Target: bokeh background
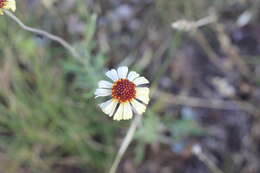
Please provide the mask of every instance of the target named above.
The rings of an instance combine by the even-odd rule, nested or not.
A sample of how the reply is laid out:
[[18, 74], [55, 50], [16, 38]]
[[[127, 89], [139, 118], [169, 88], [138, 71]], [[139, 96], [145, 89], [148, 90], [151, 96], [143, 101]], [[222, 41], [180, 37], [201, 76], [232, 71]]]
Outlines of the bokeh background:
[[[151, 101], [133, 140], [119, 166], [118, 173], [214, 173], [208, 164], [208, 160], [225, 173], [260, 173], [260, 167], [260, 50], [260, 1], [256, 0], [86, 0], [17, 0], [17, 10], [15, 14], [27, 25], [45, 30], [63, 38], [75, 47], [81, 56], [81, 60], [76, 60], [60, 45], [41, 36], [30, 33], [22, 29], [7, 16], [0, 16], [0, 172], [7, 173], [103, 173], [108, 171], [131, 121], [113, 121], [96, 107], [98, 102], [93, 95], [98, 81], [104, 78], [104, 72], [110, 68], [126, 65], [147, 77], [151, 82]], [[213, 10], [219, 16], [218, 21], [189, 32], [176, 31], [171, 26], [172, 22], [184, 19], [195, 21], [210, 15]], [[194, 145], [201, 147], [205, 161], [192, 152]]]

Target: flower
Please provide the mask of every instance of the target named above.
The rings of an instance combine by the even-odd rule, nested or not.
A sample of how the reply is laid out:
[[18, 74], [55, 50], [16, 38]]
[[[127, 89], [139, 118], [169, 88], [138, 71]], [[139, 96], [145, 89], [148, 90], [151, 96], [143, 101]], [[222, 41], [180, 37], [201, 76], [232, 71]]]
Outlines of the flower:
[[0, 15], [3, 15], [4, 13], [3, 9], [4, 10], [5, 9], [9, 10], [9, 9], [13, 11], [17, 10], [16, 9], [16, 1], [14, 0], [0, 0]]
[[144, 113], [147, 105], [149, 101], [149, 89], [146, 85], [150, 82], [144, 77], [140, 77], [138, 73], [131, 71], [128, 75], [128, 67], [122, 66], [116, 70], [112, 69], [106, 72], [106, 76], [111, 79], [113, 83], [105, 80], [101, 80], [98, 84], [99, 88], [96, 89], [95, 93], [96, 97], [111, 96], [112, 98], [105, 102], [100, 104], [99, 105], [103, 112], [111, 117], [115, 120], [130, 120], [133, 116], [133, 111], [140, 115]]

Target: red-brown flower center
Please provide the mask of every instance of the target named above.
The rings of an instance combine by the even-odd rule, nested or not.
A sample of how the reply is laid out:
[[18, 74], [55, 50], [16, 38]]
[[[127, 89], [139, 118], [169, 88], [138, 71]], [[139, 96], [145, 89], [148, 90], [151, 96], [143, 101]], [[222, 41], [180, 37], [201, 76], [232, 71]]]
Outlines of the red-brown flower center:
[[0, 0], [0, 8], [3, 8], [5, 5], [7, 0]]
[[127, 79], [120, 79], [116, 82], [115, 82], [112, 88], [112, 97], [119, 100], [119, 102], [124, 102], [131, 101], [134, 97], [135, 99], [136, 93], [136, 85], [132, 82]]

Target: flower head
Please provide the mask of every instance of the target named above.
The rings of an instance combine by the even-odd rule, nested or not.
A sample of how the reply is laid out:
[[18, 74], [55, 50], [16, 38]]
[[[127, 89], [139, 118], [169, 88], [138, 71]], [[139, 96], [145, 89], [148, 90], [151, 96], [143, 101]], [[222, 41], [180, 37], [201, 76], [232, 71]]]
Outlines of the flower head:
[[16, 9], [16, 1], [14, 0], [0, 0], [0, 15], [3, 15], [4, 11], [2, 10], [6, 9], [9, 10], [9, 9], [13, 11], [17, 10]]
[[144, 86], [150, 82], [144, 77], [140, 77], [138, 73], [131, 71], [128, 75], [128, 67], [124, 66], [117, 69], [117, 70], [113, 69], [106, 72], [106, 76], [112, 80], [112, 83], [108, 81], [103, 80], [98, 83], [99, 87], [95, 93], [96, 97], [106, 96], [110, 96], [112, 98], [107, 101], [103, 103], [99, 104], [100, 107], [105, 114], [107, 114], [115, 120], [127, 120], [133, 118], [133, 111], [141, 115], [145, 112], [147, 105], [149, 101], [149, 88]]

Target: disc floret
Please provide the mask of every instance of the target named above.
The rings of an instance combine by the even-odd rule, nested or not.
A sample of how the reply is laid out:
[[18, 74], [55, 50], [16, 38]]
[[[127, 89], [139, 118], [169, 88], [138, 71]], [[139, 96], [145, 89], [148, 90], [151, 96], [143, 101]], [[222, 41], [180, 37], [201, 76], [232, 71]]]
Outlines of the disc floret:
[[120, 79], [114, 83], [112, 89], [112, 97], [116, 99], [120, 102], [122, 103], [125, 102], [130, 101], [135, 98], [136, 94], [136, 85], [132, 82], [127, 79]]

